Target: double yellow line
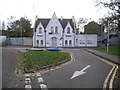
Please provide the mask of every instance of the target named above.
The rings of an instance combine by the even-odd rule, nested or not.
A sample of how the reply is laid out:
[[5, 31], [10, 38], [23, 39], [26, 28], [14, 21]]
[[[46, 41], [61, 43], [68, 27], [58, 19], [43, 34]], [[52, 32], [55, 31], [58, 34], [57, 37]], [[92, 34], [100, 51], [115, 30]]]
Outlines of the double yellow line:
[[112, 68], [109, 73], [105, 79], [104, 83], [103, 84], [103, 90], [106, 90], [107, 88], [112, 89], [113, 87], [113, 82], [118, 69], [118, 65], [107, 60], [103, 58], [101, 58], [101, 57], [89, 52], [88, 50], [89, 54], [90, 54], [94, 56], [108, 64], [112, 66]]

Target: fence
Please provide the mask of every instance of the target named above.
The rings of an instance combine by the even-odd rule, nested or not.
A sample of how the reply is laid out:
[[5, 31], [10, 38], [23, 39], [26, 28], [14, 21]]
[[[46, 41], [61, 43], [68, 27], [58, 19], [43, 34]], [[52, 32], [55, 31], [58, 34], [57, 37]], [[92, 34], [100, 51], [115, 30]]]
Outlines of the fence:
[[18, 37], [14, 37], [12, 38], [7, 38], [7, 44], [10, 45], [19, 45], [28, 46], [32, 46], [33, 43], [32, 42], [33, 38], [32, 40], [32, 37], [22, 37], [24, 38]]
[[0, 36], [0, 46], [1, 46], [6, 44], [6, 36]]

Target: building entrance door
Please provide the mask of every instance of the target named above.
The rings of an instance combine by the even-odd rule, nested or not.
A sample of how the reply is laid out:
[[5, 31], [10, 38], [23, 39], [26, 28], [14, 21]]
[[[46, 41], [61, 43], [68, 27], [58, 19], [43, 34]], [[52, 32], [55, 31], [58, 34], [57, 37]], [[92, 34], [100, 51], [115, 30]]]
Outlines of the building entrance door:
[[51, 45], [53, 46], [51, 47], [57, 47], [57, 38], [55, 37], [50, 38], [52, 39]]

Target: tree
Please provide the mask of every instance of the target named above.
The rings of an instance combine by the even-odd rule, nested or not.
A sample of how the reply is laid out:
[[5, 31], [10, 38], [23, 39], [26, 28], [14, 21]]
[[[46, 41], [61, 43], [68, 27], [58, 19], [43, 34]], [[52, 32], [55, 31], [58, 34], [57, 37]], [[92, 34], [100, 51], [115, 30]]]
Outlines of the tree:
[[111, 0], [108, 2], [105, 0], [96, 0], [96, 6], [101, 6], [101, 5], [105, 7], [110, 9], [111, 11], [112, 9], [111, 18], [112, 16], [111, 21], [116, 21], [117, 25], [117, 29], [120, 30], [120, 0]]
[[28, 17], [22, 17], [18, 20], [16, 20], [14, 21], [9, 23], [8, 29], [10, 30], [10, 35], [13, 36], [21, 37], [21, 36], [25, 37], [32, 36], [32, 32], [31, 23], [29, 19], [26, 18]]
[[87, 34], [98, 34], [99, 27], [99, 23], [98, 25], [95, 21], [93, 21], [89, 22], [86, 26], [85, 24], [85, 29], [84, 33]]
[[88, 19], [84, 18], [79, 18], [77, 22], [76, 23], [77, 25], [76, 34], [81, 34], [79, 33], [84, 31], [84, 25], [87, 23]]
[[2, 30], [5, 30], [5, 22], [3, 20], [2, 25]]

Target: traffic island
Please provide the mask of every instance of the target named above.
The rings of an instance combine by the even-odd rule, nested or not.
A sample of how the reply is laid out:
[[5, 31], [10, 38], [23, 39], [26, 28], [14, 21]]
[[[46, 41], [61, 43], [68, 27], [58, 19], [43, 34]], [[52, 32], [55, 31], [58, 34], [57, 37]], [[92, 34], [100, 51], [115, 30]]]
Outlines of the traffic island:
[[43, 70], [44, 69], [49, 68], [60, 65], [69, 61], [70, 59], [71, 61], [70, 53], [66, 52], [61, 52], [45, 51], [30, 51], [26, 52], [22, 52], [20, 56], [20, 59], [18, 63], [16, 73], [18, 74], [33, 73], [37, 71]]

